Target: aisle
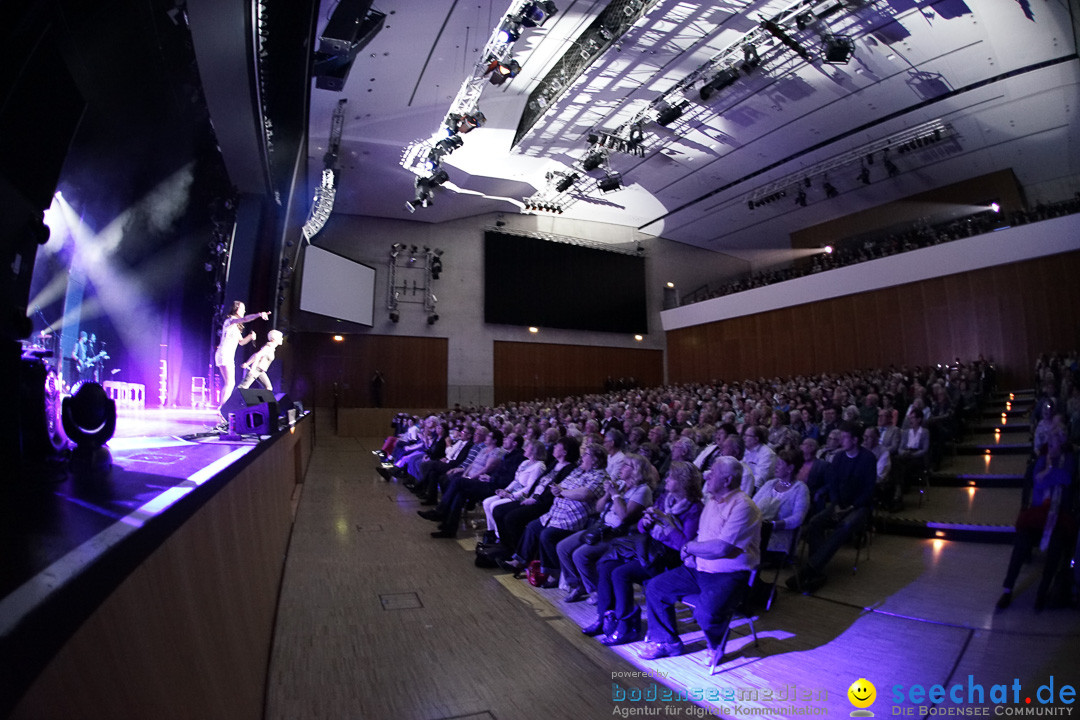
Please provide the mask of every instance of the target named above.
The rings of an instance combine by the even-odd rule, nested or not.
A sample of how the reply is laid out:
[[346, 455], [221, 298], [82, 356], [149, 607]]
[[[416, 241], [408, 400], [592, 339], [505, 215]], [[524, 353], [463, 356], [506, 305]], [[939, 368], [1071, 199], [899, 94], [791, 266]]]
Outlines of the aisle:
[[694, 653], [651, 663], [638, 659], [639, 643], [610, 650], [578, 632], [593, 608], [585, 604], [566, 605], [557, 591], [541, 591], [501, 571], [476, 569], [472, 564], [472, 539], [434, 540], [428, 535], [434, 524], [416, 517], [416, 497], [395, 483], [384, 483], [375, 473], [369, 446], [322, 432], [300, 502], [284, 579], [267, 697], [267, 719], [305, 718], [604, 718], [640, 707], [673, 717], [695, 717], [699, 709], [683, 701], [633, 703], [634, 691], [715, 694], [711, 711], [733, 718], [755, 709], [776, 715], [792, 704], [775, 699], [809, 692], [802, 711], [846, 717], [852, 709], [845, 691], [854, 680], [865, 676], [878, 687], [877, 716], [894, 713], [892, 687], [966, 682], [968, 674], [987, 687], [1017, 679], [1032, 693], [1053, 674], [1060, 682], [1080, 682], [1080, 663], [1074, 650], [1080, 635], [1080, 615], [1074, 610], [1031, 612], [1036, 565], [1026, 567], [1013, 608], [998, 615], [992, 610], [1010, 547], [879, 535], [855, 576], [850, 569], [854, 551], [841, 550], [830, 568], [830, 581], [815, 598], [782, 591], [773, 610], [757, 618], [759, 646], [753, 647], [741, 626], [718, 675], [708, 677], [699, 632], [689, 624], [683, 639]]

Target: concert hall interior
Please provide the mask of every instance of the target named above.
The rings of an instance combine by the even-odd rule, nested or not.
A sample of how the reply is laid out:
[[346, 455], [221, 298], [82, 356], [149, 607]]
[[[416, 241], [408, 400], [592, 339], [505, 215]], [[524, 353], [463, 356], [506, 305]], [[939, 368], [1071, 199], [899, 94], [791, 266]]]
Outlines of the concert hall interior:
[[[0, 389], [7, 402], [0, 424], [0, 716], [16, 718], [525, 718], [630, 716], [1071, 714], [1080, 670], [1077, 466], [1080, 412], [1080, 10], [1069, 0], [266, 0], [4, 0], [0, 5]], [[471, 433], [477, 423], [553, 452], [555, 436], [611, 443], [612, 426], [652, 470], [658, 495], [676, 452], [709, 484], [722, 430], [756, 491], [779, 476], [755, 474], [765, 445], [793, 475], [820, 465], [783, 449], [810, 437], [836, 458], [838, 438], [880, 423], [922, 427], [923, 392], [929, 449], [914, 461], [890, 447], [864, 520], [819, 563], [820, 550], [848, 527], [821, 532], [809, 512], [777, 568], [757, 570], [752, 602], [730, 619], [731, 636], [713, 669], [707, 598], [677, 606], [681, 648], [584, 636], [604, 598], [586, 572], [536, 585], [506, 566], [514, 547], [485, 567], [476, 551], [495, 538], [483, 493], [448, 512], [449, 483], [418, 497], [406, 460], [384, 460], [407, 417], [432, 418], [426, 452], [440, 423]], [[640, 583], [634, 596], [655, 644], [661, 631]], [[1060, 452], [1067, 481], [1044, 493], [1040, 482]]]

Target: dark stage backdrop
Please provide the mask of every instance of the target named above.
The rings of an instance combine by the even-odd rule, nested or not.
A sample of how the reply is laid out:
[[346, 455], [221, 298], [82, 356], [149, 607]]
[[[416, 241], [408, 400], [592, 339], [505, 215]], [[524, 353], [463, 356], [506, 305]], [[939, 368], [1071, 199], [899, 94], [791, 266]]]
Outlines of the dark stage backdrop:
[[1080, 343], [1080, 285], [1074, 280], [1080, 273], [1080, 252], [1075, 252], [1009, 264], [675, 330], [667, 333], [669, 383], [703, 382], [842, 371], [861, 368], [946, 363], [958, 357], [966, 362], [981, 354], [998, 364], [1001, 388], [1031, 387], [1035, 359], [1040, 353], [1075, 349]]
[[492, 231], [485, 232], [484, 278], [485, 282], [484, 319], [488, 323], [622, 333], [647, 333], [647, 308], [644, 258], [587, 247]]

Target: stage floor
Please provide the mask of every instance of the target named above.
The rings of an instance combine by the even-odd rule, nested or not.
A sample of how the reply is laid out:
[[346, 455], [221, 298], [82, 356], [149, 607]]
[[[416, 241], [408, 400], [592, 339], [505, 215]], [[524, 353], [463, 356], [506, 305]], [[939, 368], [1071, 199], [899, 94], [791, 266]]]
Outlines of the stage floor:
[[0, 587], [0, 635], [49, 593], [167, 508], [247, 454], [260, 441], [255, 435], [227, 442], [211, 431], [218, 418], [216, 411], [165, 408], [136, 410], [119, 408], [116, 432], [107, 445], [112, 464], [101, 469], [80, 467], [74, 462], [38, 468], [0, 488]]

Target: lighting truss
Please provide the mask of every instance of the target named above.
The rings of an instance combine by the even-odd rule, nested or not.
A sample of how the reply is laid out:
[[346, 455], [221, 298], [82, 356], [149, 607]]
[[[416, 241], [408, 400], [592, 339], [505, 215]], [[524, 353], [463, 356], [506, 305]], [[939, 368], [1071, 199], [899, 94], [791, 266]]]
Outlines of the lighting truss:
[[861, 165], [865, 158], [875, 153], [919, 144], [921, 138], [926, 146], [929, 138], [936, 142], [956, 137], [957, 133], [951, 125], [938, 118], [857, 147], [780, 178], [756, 189], [746, 197], [747, 202], [760, 204], [763, 199], [796, 186], [811, 186], [806, 183], [814, 178], [845, 168]]
[[512, 142], [512, 147], [517, 145], [556, 101], [571, 87], [575, 80], [656, 5], [659, 0], [612, 0], [600, 14], [578, 37], [531, 93]]
[[[520, 22], [516, 20], [531, 3], [531, 0], [513, 0], [498, 26], [494, 28], [469, 76], [465, 80], [458, 91], [444, 119], [443, 127], [453, 126], [453, 116], [465, 117], [477, 114], [481, 94], [489, 82], [492, 63], [509, 67], [515, 64], [511, 56], [514, 42], [520, 33]], [[402, 166], [418, 175], [423, 175], [429, 170], [425, 166], [431, 147], [442, 137], [446, 136], [441, 129], [432, 139], [413, 143], [405, 149], [401, 162]], [[508, 37], [505, 30], [514, 30]]]
[[548, 212], [557, 214], [561, 214], [578, 200], [579, 194], [573, 192], [576, 185], [584, 179], [591, 179], [574, 172], [569, 172], [559, 170], [546, 173], [546, 186], [529, 197], [522, 199], [522, 213]]
[[[438, 300], [433, 291], [432, 283], [435, 278], [435, 265], [441, 273], [441, 258], [443, 251], [437, 248], [433, 250], [426, 246], [421, 249], [416, 246], [407, 247], [396, 243], [391, 249], [388, 260], [389, 279], [387, 289], [387, 309], [392, 313], [400, 313], [400, 304], [420, 304], [430, 317], [435, 313]], [[398, 285], [399, 274], [401, 281]]]
[[[763, 18], [759, 25], [731, 42], [668, 90], [658, 96], [640, 110], [629, 120], [628, 124], [655, 122], [666, 125], [674, 121], [670, 108], [686, 106], [686, 101], [696, 95], [690, 91], [699, 84], [709, 82], [715, 75], [728, 68], [742, 67], [748, 60], [747, 46], [753, 48], [752, 56], [756, 59], [751, 71], [763, 65], [791, 46], [780, 37], [788, 32], [797, 33], [825, 17], [846, 9], [841, 0], [797, 0], [769, 18]], [[803, 49], [803, 60], [812, 57]], [[781, 36], [776, 35], [779, 29]]]

